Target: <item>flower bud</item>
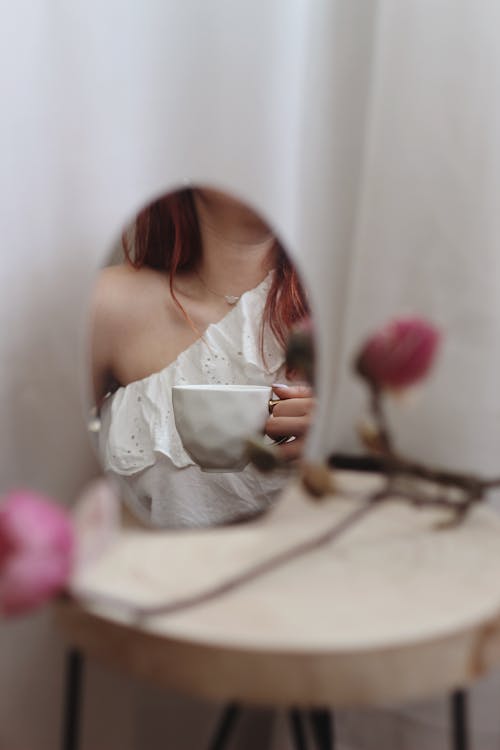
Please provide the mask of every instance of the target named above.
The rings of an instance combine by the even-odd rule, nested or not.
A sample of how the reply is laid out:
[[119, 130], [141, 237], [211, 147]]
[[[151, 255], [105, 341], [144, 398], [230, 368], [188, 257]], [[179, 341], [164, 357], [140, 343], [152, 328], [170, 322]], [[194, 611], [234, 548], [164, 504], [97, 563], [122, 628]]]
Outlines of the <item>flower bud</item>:
[[254, 439], [248, 439], [246, 443], [246, 454], [251, 464], [259, 471], [263, 473], [270, 473], [282, 467], [283, 462], [277, 454], [262, 440], [256, 438]]
[[333, 493], [335, 489], [332, 470], [328, 468], [325, 464], [307, 462], [303, 462], [301, 466], [301, 477], [302, 485], [310, 496], [316, 499], [321, 499], [328, 495]]
[[358, 425], [357, 432], [363, 446], [371, 452], [377, 454], [384, 453], [385, 445], [379, 429], [372, 420], [365, 419]]
[[434, 360], [440, 337], [439, 331], [433, 325], [421, 318], [395, 319], [367, 339], [355, 362], [355, 371], [373, 386], [382, 389], [403, 389], [414, 384], [426, 376]]

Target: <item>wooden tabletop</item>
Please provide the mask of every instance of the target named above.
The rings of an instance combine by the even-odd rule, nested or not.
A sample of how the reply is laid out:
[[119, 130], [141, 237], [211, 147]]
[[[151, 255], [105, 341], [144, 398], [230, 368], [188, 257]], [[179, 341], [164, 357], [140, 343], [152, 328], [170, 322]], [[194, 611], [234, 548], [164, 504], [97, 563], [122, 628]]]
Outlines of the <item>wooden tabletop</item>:
[[376, 477], [343, 472], [336, 475], [337, 495], [321, 502], [310, 501], [296, 483], [290, 486], [272, 512], [249, 524], [199, 531], [151, 531], [126, 527], [110, 551], [75, 580], [75, 592], [87, 598], [94, 594], [114, 598], [117, 604], [65, 601], [56, 606], [56, 616], [70, 641], [89, 654], [155, 682], [210, 698], [276, 705], [377, 705], [430, 696], [468, 683], [500, 661], [500, 516], [487, 507], [476, 508], [460, 527], [438, 529], [444, 511], [417, 510], [396, 499], [385, 502], [335, 540], [210, 601], [177, 612], [136, 620], [122, 603], [147, 606], [173, 602], [207, 590], [273, 556], [316, 535], [352, 513], [380, 480]]

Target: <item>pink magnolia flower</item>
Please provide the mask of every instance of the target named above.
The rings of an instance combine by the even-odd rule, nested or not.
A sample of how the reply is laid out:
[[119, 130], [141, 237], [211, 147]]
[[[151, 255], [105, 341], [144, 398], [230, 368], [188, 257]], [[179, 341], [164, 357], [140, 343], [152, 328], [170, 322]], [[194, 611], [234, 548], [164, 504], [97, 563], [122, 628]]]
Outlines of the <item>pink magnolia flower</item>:
[[62, 507], [37, 493], [29, 491], [14, 491], [5, 496], [0, 505], [0, 614], [15, 615], [30, 611], [51, 598], [64, 587], [72, 571], [74, 559], [75, 537], [71, 515]]
[[414, 317], [394, 320], [368, 338], [361, 350], [355, 362], [356, 371], [373, 385], [382, 389], [402, 389], [414, 384], [426, 376], [434, 360], [440, 337], [439, 332], [435, 326], [423, 319]]

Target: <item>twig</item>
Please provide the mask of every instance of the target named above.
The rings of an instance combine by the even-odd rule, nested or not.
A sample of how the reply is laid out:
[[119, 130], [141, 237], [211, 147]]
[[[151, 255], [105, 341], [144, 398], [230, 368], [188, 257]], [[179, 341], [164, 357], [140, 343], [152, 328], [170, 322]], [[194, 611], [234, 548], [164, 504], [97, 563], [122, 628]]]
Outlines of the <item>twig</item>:
[[374, 473], [382, 473], [393, 476], [411, 477], [431, 481], [438, 484], [461, 489], [487, 491], [500, 486], [500, 477], [485, 479], [478, 475], [461, 473], [429, 466], [407, 459], [399, 454], [385, 455], [386, 456], [367, 454], [357, 455], [334, 453], [328, 457], [328, 464], [331, 468]]
[[176, 613], [189, 609], [216, 599], [270, 572], [295, 559], [320, 548], [334, 541], [388, 497], [388, 491], [385, 489], [372, 494], [366, 498], [362, 505], [350, 513], [343, 519], [319, 534], [297, 544], [263, 561], [258, 563], [218, 584], [203, 591], [156, 605], [146, 606], [138, 606], [131, 602], [116, 596], [81, 590], [72, 596], [82, 600], [87, 604], [103, 605], [117, 609], [125, 610], [136, 623], [145, 618]]
[[433, 497], [426, 496], [417, 492], [395, 486], [394, 491], [395, 498], [406, 500], [415, 507], [421, 508], [426, 507], [450, 510], [457, 520], [462, 520], [474, 504], [483, 500], [482, 495], [466, 495], [463, 500], [456, 501], [442, 495], [437, 495]]
[[[395, 451], [389, 424], [386, 414], [382, 391], [374, 382], [368, 381], [370, 392], [370, 411], [376, 427], [377, 457], [379, 464], [379, 470], [387, 476], [389, 484], [398, 486], [396, 493], [416, 506], [424, 506], [447, 507], [455, 513], [457, 521], [463, 520], [472, 505], [482, 500], [486, 492], [495, 487], [500, 487], [500, 477], [488, 479], [472, 474], [452, 471], [428, 466], [406, 458]], [[457, 489], [463, 494], [460, 499], [454, 500], [438, 494], [434, 497], [424, 496], [415, 488], [400, 488], [397, 484], [398, 479], [424, 480], [440, 487]]]
[[483, 487], [486, 489], [494, 489], [492, 488], [500, 487], [500, 477], [496, 477], [488, 480], [483, 480]]

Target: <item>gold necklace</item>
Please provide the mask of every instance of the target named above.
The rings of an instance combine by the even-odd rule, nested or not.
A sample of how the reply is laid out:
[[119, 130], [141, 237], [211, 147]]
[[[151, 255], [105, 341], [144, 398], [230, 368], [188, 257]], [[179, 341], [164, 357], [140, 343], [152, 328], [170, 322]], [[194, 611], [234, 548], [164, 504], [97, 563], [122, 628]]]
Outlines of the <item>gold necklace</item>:
[[218, 293], [213, 290], [206, 284], [197, 271], [195, 271], [196, 274], [203, 286], [211, 293], [220, 298], [225, 300], [229, 305], [235, 305], [238, 301], [242, 295], [235, 296], [237, 295], [223, 295]]

